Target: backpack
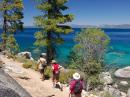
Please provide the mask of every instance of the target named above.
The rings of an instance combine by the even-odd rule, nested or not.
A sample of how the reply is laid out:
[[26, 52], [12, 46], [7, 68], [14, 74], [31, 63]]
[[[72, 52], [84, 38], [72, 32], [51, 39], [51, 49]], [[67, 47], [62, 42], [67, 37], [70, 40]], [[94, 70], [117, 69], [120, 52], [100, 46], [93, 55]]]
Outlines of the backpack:
[[80, 94], [82, 91], [83, 87], [80, 81], [76, 81], [74, 87], [74, 94]]
[[54, 69], [53, 70], [54, 74], [59, 74], [59, 64], [53, 64]]

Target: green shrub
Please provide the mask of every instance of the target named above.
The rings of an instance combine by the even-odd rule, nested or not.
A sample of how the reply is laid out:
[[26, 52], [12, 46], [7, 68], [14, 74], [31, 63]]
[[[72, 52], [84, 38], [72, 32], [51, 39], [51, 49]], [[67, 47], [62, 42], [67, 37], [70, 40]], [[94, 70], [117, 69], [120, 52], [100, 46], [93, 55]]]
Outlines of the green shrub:
[[59, 81], [64, 84], [68, 83], [69, 79], [71, 79], [73, 74], [75, 73], [75, 70], [68, 70], [64, 71], [65, 70], [61, 71], [60, 76], [60, 77]]
[[45, 74], [45, 78], [50, 78], [52, 74], [52, 71], [51, 66], [47, 66], [44, 73]]
[[37, 61], [32, 61], [32, 66], [30, 67], [36, 71], [38, 71], [38, 65]]
[[32, 67], [34, 63], [34, 61], [29, 60], [27, 61], [24, 63], [23, 62], [23, 67], [27, 69]]
[[9, 52], [6, 53], [7, 57], [8, 55], [9, 60], [10, 58], [14, 60], [16, 59], [16, 56], [13, 54]]
[[26, 59], [25, 57], [21, 57], [17, 56], [16, 59], [17, 61], [23, 63], [23, 67], [26, 68], [31, 68], [35, 70], [37, 70], [36, 66], [37, 68], [37, 62], [33, 60]]
[[92, 75], [87, 78], [87, 82], [90, 87], [87, 87], [91, 89], [99, 88], [100, 85], [100, 88], [103, 84], [99, 79], [98, 74], [96, 75]]
[[27, 61], [29, 59], [24, 58], [26, 57], [21, 57], [17, 56], [16, 59], [17, 61], [23, 63]]

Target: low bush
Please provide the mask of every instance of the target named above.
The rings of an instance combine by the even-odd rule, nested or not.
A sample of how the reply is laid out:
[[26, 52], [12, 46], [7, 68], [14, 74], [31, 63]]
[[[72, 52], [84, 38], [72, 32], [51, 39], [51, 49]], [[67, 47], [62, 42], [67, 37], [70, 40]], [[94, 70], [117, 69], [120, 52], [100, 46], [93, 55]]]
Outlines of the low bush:
[[7, 58], [15, 60], [16, 58], [17, 57], [13, 54], [9, 52], [6, 52]]
[[70, 79], [71, 81], [72, 76], [75, 72], [75, 70], [69, 69], [70, 70], [65, 70], [61, 71], [60, 76], [60, 77], [59, 81], [64, 84], [65, 84], [69, 82]]
[[36, 61], [27, 59], [24, 57], [17, 56], [16, 59], [17, 61], [23, 63], [23, 67], [26, 68], [33, 68], [31, 69], [37, 70], [37, 62]]
[[35, 63], [34, 61], [28, 60], [27, 61], [26, 60], [24, 64], [23, 62], [23, 67], [27, 69], [32, 67]]
[[29, 59], [27, 59], [23, 57], [17, 56], [16, 59], [17, 61], [22, 63], [27, 61]]
[[51, 66], [47, 66], [44, 73], [45, 74], [45, 78], [49, 79], [49, 77], [50, 79], [52, 75], [52, 71]]
[[[67, 70], [61, 70], [60, 72], [60, 76], [59, 81], [64, 84], [68, 83], [69, 81], [72, 77], [72, 76], [75, 72], [75, 70], [69, 70], [71, 69]], [[51, 66], [47, 66], [44, 73], [46, 78], [47, 78], [47, 79], [52, 77], [52, 70]]]

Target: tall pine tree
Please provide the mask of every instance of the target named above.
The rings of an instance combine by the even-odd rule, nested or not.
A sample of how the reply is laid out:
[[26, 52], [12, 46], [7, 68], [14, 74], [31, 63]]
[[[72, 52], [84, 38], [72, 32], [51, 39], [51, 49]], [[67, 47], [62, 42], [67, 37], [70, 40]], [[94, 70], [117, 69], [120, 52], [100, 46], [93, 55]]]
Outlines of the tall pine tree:
[[36, 33], [35, 34], [35, 38], [37, 39], [35, 43], [34, 43], [36, 46], [43, 47], [43, 46], [46, 47], [47, 59], [47, 61], [48, 65], [53, 58], [54, 60], [55, 52], [55, 46], [56, 44], [60, 44], [64, 42], [63, 38], [61, 38], [61, 34], [67, 34], [71, 32], [72, 32], [72, 28], [69, 26], [65, 25], [65, 23], [70, 22], [73, 20], [73, 15], [71, 14], [63, 14], [62, 11], [64, 11], [68, 9], [68, 7], [64, 5], [69, 1], [67, 0], [40, 0], [39, 3], [40, 3], [37, 7], [40, 11], [41, 9], [42, 14], [39, 16], [35, 17], [35, 22], [38, 27], [42, 28], [41, 30]]
[[23, 1], [21, 0], [1, 0], [0, 3], [0, 12], [2, 13], [2, 17], [1, 18], [3, 21], [2, 26], [3, 24], [3, 32], [1, 36], [2, 38], [2, 48], [3, 50], [7, 49], [14, 53], [17, 52], [18, 48], [18, 45], [14, 37], [14, 35], [17, 31], [22, 30], [23, 26], [23, 22], [21, 20], [23, 17], [23, 12], [22, 14], [23, 6]]

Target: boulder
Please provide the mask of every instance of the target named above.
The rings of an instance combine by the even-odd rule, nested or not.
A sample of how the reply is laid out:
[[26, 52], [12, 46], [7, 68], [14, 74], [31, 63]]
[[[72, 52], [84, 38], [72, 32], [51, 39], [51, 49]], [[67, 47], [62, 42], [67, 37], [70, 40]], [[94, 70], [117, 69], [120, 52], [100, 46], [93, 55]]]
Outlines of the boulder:
[[26, 52], [22, 52], [18, 53], [18, 56], [23, 57], [25, 57], [27, 59], [34, 60], [32, 57], [31, 52], [24, 51]]
[[102, 72], [100, 76], [100, 80], [105, 84], [103, 85], [108, 85], [113, 84], [113, 80], [110, 73], [108, 72]]
[[119, 83], [123, 86], [127, 86], [128, 84], [128, 82], [126, 81], [122, 81]]
[[104, 87], [104, 91], [109, 92], [112, 96], [117, 97], [122, 97], [122, 96], [121, 92], [117, 89], [116, 89], [109, 85], [106, 85], [106, 87]]
[[0, 70], [0, 97], [33, 97], [24, 89], [12, 78], [1, 69]]
[[20, 67], [15, 64], [5, 64], [5, 67], [2, 69], [7, 73], [12, 72], [16, 74], [24, 74], [24, 72], [21, 67]]
[[89, 95], [89, 93], [84, 90], [82, 90], [82, 97], [88, 97]]
[[118, 89], [118, 85], [115, 83], [114, 85], [113, 83], [113, 88]]
[[13, 90], [9, 88], [2, 85], [0, 85], [0, 97], [22, 97], [20, 95]]
[[41, 53], [42, 56], [46, 56], [46, 53]]
[[121, 92], [121, 96], [123, 97], [127, 97], [127, 94], [125, 92]]
[[127, 97], [130, 97], [130, 87], [127, 92]]
[[122, 78], [130, 78], [130, 66], [120, 69], [119, 69], [113, 74], [117, 77]]

